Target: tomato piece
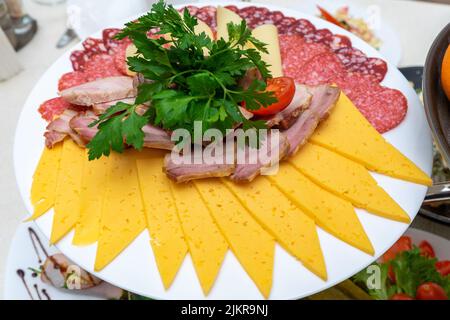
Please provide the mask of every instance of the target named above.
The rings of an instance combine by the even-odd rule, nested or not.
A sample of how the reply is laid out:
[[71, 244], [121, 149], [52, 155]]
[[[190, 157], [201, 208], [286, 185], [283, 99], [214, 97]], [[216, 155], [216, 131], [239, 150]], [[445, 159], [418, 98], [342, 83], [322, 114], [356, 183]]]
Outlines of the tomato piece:
[[383, 254], [382, 259], [381, 257], [382, 262], [387, 262], [395, 258], [398, 253], [405, 251], [411, 250], [412, 248], [412, 241], [410, 237], [406, 236], [401, 236], [397, 242], [389, 249]]
[[417, 299], [422, 300], [448, 300], [448, 298], [443, 288], [437, 284], [432, 282], [422, 283], [417, 289], [416, 296]]
[[392, 265], [389, 265], [388, 272], [388, 277], [391, 282], [391, 283], [395, 284], [396, 282], [396, 276], [394, 270], [393, 272], [393, 268]]
[[414, 298], [404, 293], [399, 293], [392, 295], [390, 298], [390, 300], [415, 300]]
[[419, 244], [419, 248], [422, 256], [430, 258], [434, 258], [435, 257], [435, 253], [433, 248], [430, 243], [425, 240], [424, 240]]
[[345, 29], [345, 26], [340, 22], [330, 13], [326, 10], [318, 5], [317, 6], [323, 18], [329, 22], [330, 22], [340, 27]]
[[450, 261], [448, 260], [444, 260], [446, 261], [437, 261], [435, 265], [437, 270], [442, 276], [446, 276], [450, 275]]
[[[276, 114], [286, 108], [291, 102], [294, 96], [295, 92], [295, 84], [293, 78], [287, 77], [279, 77], [275, 78], [268, 78], [267, 83], [266, 91], [270, 91], [274, 92], [277, 102], [274, 103], [266, 107], [261, 107], [257, 110], [247, 110], [254, 114], [263, 116]], [[243, 103], [243, 107], [245, 108], [245, 103]]]

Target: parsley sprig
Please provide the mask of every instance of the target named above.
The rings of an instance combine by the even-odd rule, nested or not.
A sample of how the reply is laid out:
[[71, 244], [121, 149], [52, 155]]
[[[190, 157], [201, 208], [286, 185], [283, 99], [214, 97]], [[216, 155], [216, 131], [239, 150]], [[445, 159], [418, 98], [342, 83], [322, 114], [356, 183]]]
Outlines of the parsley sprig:
[[[243, 124], [244, 129], [265, 127], [264, 122], [247, 120], [240, 111], [239, 106], [244, 101], [248, 110], [256, 110], [276, 102], [273, 92], [264, 91], [267, 87], [264, 81], [254, 80], [246, 90], [239, 86], [239, 81], [250, 68], [257, 68], [264, 79], [271, 76], [267, 65], [261, 58], [260, 52], [267, 52], [266, 45], [252, 36], [251, 32], [244, 19], [241, 24], [227, 24], [229, 39], [212, 40], [203, 32], [197, 35], [194, 28], [198, 23], [196, 18], [190, 15], [187, 9], [181, 14], [172, 6], [160, 1], [153, 5], [150, 12], [135, 21], [127, 23], [124, 29], [117, 35], [117, 39], [130, 38], [137, 49], [137, 54], [127, 60], [130, 70], [142, 74], [147, 81], [139, 86], [135, 105], [119, 103], [109, 108], [92, 126], [98, 125], [98, 132], [88, 145], [90, 160], [109, 154], [111, 149], [118, 152], [123, 152], [125, 143], [137, 149], [142, 149], [144, 136], [141, 128], [148, 123], [170, 130], [183, 128], [193, 132], [194, 121], [202, 121], [202, 127], [204, 131], [210, 128], [216, 128], [224, 132], [238, 124]], [[148, 104], [151, 108], [143, 115], [137, 114], [135, 110], [138, 104]], [[149, 32], [158, 35], [149, 38]], [[247, 43], [251, 43], [254, 48], [248, 48]]]

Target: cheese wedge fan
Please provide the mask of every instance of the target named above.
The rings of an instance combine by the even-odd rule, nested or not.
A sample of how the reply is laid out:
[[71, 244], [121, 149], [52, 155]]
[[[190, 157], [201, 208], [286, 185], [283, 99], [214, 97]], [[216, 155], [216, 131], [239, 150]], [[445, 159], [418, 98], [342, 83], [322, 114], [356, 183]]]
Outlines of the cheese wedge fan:
[[200, 195], [192, 183], [177, 185], [171, 182], [171, 188], [183, 230], [198, 278], [204, 293], [207, 295], [211, 289], [217, 276], [228, 248], [227, 243], [214, 221]]
[[79, 219], [81, 187], [83, 168], [87, 155], [85, 149], [81, 148], [71, 139], [65, 139], [62, 148], [62, 154], [60, 164], [60, 173], [58, 176], [58, 180], [55, 195], [54, 214], [53, 223], [50, 241], [53, 244], [57, 242], [73, 228]]
[[296, 155], [288, 160], [291, 164], [314, 182], [323, 188], [349, 201], [354, 205], [386, 218], [402, 222], [409, 223], [410, 219], [406, 212], [379, 186], [376, 181], [362, 165], [329, 150], [317, 145], [307, 143]]
[[314, 221], [303, 213], [303, 211], [296, 207], [274, 186], [264, 177], [260, 176], [248, 184], [236, 184], [225, 179], [222, 180], [230, 190], [241, 202], [259, 223], [274, 236], [277, 241], [289, 252], [303, 263], [305, 267], [323, 279], [327, 280], [327, 272]]
[[155, 258], [160, 275], [165, 288], [168, 289], [171, 285], [186, 255], [188, 249], [177, 213], [174, 200], [170, 188], [170, 182], [165, 176], [161, 169], [163, 163], [163, 159], [158, 152], [155, 156], [144, 159], [137, 160], [137, 165], [141, 192], [147, 219], [147, 226], [151, 239], [150, 243], [152, 247]]
[[272, 282], [275, 242], [272, 236], [267, 233], [253, 218], [221, 181], [217, 179], [210, 179], [206, 180], [199, 180], [194, 183], [208, 207], [212, 216], [228, 243], [231, 249], [239, 261], [250, 277], [255, 283], [265, 298], [268, 298], [272, 286]]
[[100, 226], [100, 232], [95, 263], [95, 270], [98, 271], [102, 269], [120, 254], [146, 227], [146, 221], [139, 186], [136, 164], [136, 158], [132, 152], [126, 152], [122, 154], [112, 152], [109, 157], [109, 171], [103, 203]]
[[291, 165], [287, 163], [281, 163], [278, 174], [273, 176], [267, 176], [271, 181], [278, 186], [289, 199], [306, 213], [324, 230], [345, 242], [369, 254], [373, 255], [374, 251], [373, 247], [362, 226], [350, 202], [344, 200], [332, 194], [316, 185], [299, 172]]
[[433, 184], [431, 178], [411, 161], [385, 140], [370, 124], [353, 104], [345, 94], [341, 92], [338, 102], [329, 118], [320, 125], [310, 139], [310, 141], [336, 152], [364, 165], [367, 169], [400, 179], [429, 186]]
[[27, 220], [33, 220], [39, 217], [49, 210], [54, 205], [56, 188], [60, 163], [62, 148], [62, 144], [57, 144], [51, 149], [45, 148], [41, 156], [40, 160], [33, 176], [33, 181], [31, 191], [31, 202], [34, 208], [33, 215]]

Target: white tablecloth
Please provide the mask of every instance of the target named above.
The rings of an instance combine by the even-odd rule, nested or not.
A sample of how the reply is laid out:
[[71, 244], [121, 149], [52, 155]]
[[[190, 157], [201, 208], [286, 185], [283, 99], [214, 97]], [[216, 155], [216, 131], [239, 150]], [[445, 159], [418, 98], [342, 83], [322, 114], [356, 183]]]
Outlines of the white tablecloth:
[[[0, 119], [0, 270], [0, 295], [3, 294], [3, 282], [4, 270], [10, 241], [18, 225], [26, 214], [25, 209], [18, 192], [13, 171], [12, 151], [15, 127], [23, 104], [28, 94], [38, 79], [51, 64], [71, 46], [61, 49], [56, 49], [55, 45], [65, 28], [66, 23], [65, 6], [59, 5], [52, 7], [39, 5], [29, 0], [25, 0], [25, 5], [29, 13], [39, 21], [39, 32], [30, 44], [18, 53], [21, 62], [24, 68], [23, 72], [10, 80], [0, 83], [0, 111], [2, 115]], [[403, 55], [401, 66], [418, 65], [423, 65], [428, 49], [436, 35], [450, 20], [450, 5], [441, 5], [416, 1], [384, 0], [357, 0], [359, 5], [379, 4], [381, 11], [382, 19], [388, 22], [398, 33], [402, 43]], [[286, 7], [295, 7], [295, 1], [289, 0], [259, 0], [258, 2], [276, 3]], [[431, 225], [432, 223], [421, 221], [439, 233], [440, 227]]]

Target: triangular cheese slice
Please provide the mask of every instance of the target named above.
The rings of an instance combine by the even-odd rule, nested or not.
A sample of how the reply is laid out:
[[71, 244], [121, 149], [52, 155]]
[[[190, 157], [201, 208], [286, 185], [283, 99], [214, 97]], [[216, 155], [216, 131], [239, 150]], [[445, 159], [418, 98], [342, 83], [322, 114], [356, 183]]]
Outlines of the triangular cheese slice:
[[102, 205], [107, 184], [108, 169], [109, 169], [108, 163], [109, 157], [101, 157], [100, 159], [89, 161], [85, 160], [83, 171], [80, 204], [80, 214], [79, 219], [75, 227], [75, 233], [72, 242], [75, 245], [88, 245], [96, 242], [99, 236]]
[[200, 195], [192, 183], [181, 184], [179, 185], [171, 182], [172, 193], [174, 197], [176, 206], [190, 254], [204, 294], [207, 295], [211, 289], [217, 276], [228, 248], [228, 244], [210, 214], [209, 210], [203, 201]]
[[277, 241], [290, 253], [304, 264], [304, 266], [323, 279], [327, 280], [327, 272], [314, 221], [288, 200], [283, 193], [270, 183], [265, 177], [259, 176], [249, 184], [237, 184], [225, 179], [222, 180], [230, 190], [241, 202], [259, 223], [274, 236]]
[[402, 222], [409, 223], [410, 219], [406, 212], [379, 186], [376, 181], [362, 165], [320, 146], [308, 143], [302, 147], [296, 155], [288, 160], [291, 164], [314, 182], [323, 188], [351, 202], [357, 207], [365, 209], [380, 216]]
[[[281, 163], [278, 173], [272, 176], [267, 177], [280, 188], [287, 197], [307, 214], [324, 230], [345, 242], [369, 254], [373, 255], [374, 251], [373, 247], [358, 218], [351, 203], [336, 196], [313, 183], [291, 165], [288, 163]], [[277, 206], [278, 200], [273, 202]]]
[[126, 152], [122, 154], [112, 152], [109, 157], [109, 170], [102, 210], [100, 226], [100, 233], [95, 264], [95, 270], [100, 271], [120, 254], [146, 227], [146, 220], [140, 192], [136, 163], [136, 158], [132, 152]]
[[80, 147], [70, 139], [65, 139], [63, 143], [58, 180], [55, 195], [55, 199], [53, 223], [50, 241], [53, 244], [57, 242], [73, 228], [79, 219], [81, 186], [83, 169], [84, 164], [87, 160], [86, 150]]
[[211, 214], [228, 243], [231, 249], [239, 261], [250, 277], [255, 283], [265, 298], [269, 297], [272, 284], [275, 243], [274, 238], [262, 228], [219, 179], [209, 179], [205, 180], [198, 180], [194, 183], [197, 189], [210, 210]]
[[223, 38], [226, 41], [228, 41], [228, 35], [227, 24], [231, 22], [231, 23], [236, 24], [240, 24], [242, 20], [242, 18], [234, 12], [228, 9], [221, 6], [217, 6], [216, 17], [217, 22], [216, 33], [216, 38], [219, 39]]
[[327, 120], [322, 123], [311, 137], [310, 141], [343, 155], [363, 165], [369, 170], [404, 180], [429, 186], [433, 184], [430, 177], [382, 137], [370, 124], [342, 91], [340, 97], [334, 109]]
[[44, 148], [40, 160], [33, 176], [33, 181], [31, 191], [31, 202], [34, 208], [33, 214], [27, 221], [36, 219], [41, 216], [53, 206], [55, 201], [55, 194], [59, 170], [60, 162], [62, 151], [62, 145], [61, 143], [54, 146], [52, 149]]
[[161, 169], [163, 165], [163, 159], [158, 152], [154, 157], [150, 157], [145, 159], [137, 160], [137, 165], [141, 192], [147, 219], [147, 227], [151, 238], [150, 243], [152, 247], [158, 269], [165, 288], [168, 289], [171, 285], [186, 255], [188, 249], [177, 213], [174, 200], [170, 188], [170, 182]]

